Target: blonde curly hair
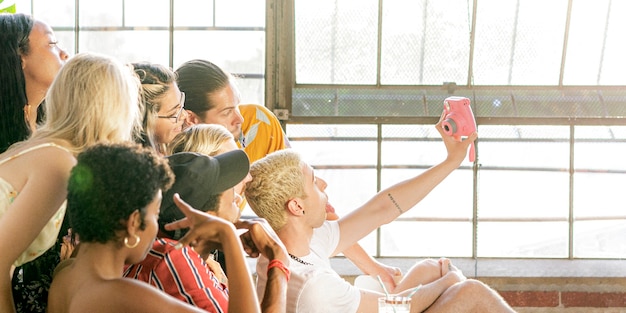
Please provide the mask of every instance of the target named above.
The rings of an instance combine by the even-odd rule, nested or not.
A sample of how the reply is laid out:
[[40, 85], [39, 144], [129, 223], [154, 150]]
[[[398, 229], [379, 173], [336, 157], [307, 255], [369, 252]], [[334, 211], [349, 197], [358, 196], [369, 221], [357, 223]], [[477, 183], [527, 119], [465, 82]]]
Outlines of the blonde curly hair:
[[180, 152], [195, 152], [205, 154], [211, 156], [216, 156], [221, 149], [224, 143], [230, 140], [234, 141], [234, 136], [223, 126], [215, 124], [198, 124], [192, 126], [175, 136], [168, 146], [169, 155]]

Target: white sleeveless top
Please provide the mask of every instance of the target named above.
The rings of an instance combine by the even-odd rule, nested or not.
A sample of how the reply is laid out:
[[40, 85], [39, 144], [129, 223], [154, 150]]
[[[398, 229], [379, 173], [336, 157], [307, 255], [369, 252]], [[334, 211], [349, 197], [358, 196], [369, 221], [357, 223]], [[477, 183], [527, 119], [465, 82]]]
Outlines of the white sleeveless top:
[[[61, 225], [63, 221], [66, 209], [66, 202], [65, 200], [59, 209], [46, 224], [39, 234], [29, 246], [17, 259], [13, 265], [17, 267], [33, 260], [40, 256], [55, 244]], [[5, 180], [0, 177], [0, 218], [9, 209], [11, 204], [18, 194], [14, 187]], [[0, 165], [29, 152], [44, 147], [56, 147], [71, 153], [71, 152], [64, 147], [51, 142], [42, 144], [23, 150], [16, 154], [10, 157], [0, 161]]]

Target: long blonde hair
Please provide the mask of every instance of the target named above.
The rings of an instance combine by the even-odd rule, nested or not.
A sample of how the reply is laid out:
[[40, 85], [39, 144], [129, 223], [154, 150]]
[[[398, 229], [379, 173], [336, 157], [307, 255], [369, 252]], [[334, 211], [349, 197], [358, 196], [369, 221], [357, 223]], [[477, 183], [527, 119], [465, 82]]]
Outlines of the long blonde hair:
[[205, 154], [211, 156], [215, 156], [221, 149], [223, 144], [229, 140], [234, 140], [233, 135], [223, 126], [215, 124], [198, 124], [190, 127], [184, 131], [176, 135], [175, 137], [169, 145], [169, 154], [180, 152], [195, 152]]
[[135, 133], [140, 130], [140, 109], [139, 94], [140, 86], [137, 78], [130, 67], [124, 65], [115, 59], [104, 55], [92, 53], [81, 53], [71, 58], [62, 68], [49, 89], [46, 98], [46, 117], [44, 123], [31, 138], [32, 140], [53, 138], [66, 140], [72, 144], [72, 150], [77, 153], [98, 142], [108, 142], [113, 143], [133, 140]]

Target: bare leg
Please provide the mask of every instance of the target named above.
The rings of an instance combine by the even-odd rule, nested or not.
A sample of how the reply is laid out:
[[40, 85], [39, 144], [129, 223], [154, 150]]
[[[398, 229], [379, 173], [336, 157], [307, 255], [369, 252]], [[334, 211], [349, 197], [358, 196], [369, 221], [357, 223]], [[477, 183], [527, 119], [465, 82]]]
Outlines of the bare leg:
[[390, 291], [392, 293], [398, 293], [415, 287], [419, 285], [426, 285], [439, 279], [445, 275], [451, 270], [459, 270], [452, 266], [449, 259], [442, 258], [438, 260], [430, 259], [423, 260], [417, 263], [412, 267], [409, 270], [398, 284], [394, 290]]
[[468, 279], [452, 286], [445, 291], [425, 312], [431, 313], [444, 312], [515, 312], [502, 298], [497, 292], [481, 282], [473, 279]]

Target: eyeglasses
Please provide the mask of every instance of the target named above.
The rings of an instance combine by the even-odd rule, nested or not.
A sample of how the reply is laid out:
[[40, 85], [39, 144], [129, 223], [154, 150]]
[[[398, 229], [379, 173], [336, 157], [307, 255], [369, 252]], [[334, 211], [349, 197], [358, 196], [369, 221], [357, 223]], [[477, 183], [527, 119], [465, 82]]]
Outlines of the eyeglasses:
[[156, 116], [159, 118], [166, 118], [171, 120], [175, 123], [178, 123], [182, 112], [184, 110], [185, 98], [185, 93], [183, 92], [181, 92], [180, 104], [180, 108], [177, 112], [176, 114], [168, 116]]

